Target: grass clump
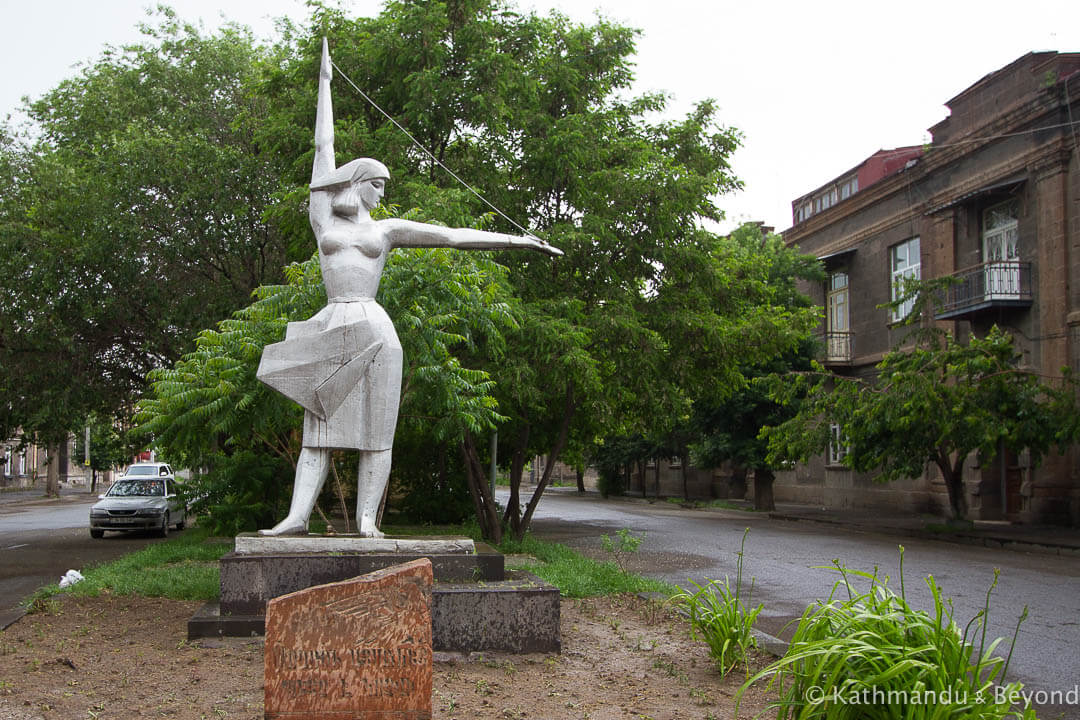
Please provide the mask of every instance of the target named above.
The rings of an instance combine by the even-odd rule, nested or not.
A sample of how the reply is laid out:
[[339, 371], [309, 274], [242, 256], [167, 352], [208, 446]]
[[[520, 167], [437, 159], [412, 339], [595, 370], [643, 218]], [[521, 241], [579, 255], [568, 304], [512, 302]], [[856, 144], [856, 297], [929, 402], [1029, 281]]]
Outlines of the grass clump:
[[723, 582], [709, 580], [704, 586], [692, 581], [697, 590], [678, 593], [672, 597], [672, 602], [686, 613], [691, 627], [691, 634], [694, 638], [703, 640], [709, 647], [709, 653], [722, 678], [737, 665], [747, 666], [748, 652], [757, 645], [752, 633], [752, 626], [763, 607], [749, 608], [752, 585], [744, 600], [742, 596], [742, 579], [745, 541], [750, 528], [746, 528], [738, 554], [736, 582], [733, 589], [726, 577]]
[[[740, 694], [752, 683], [769, 676], [771, 685], [779, 688], [778, 718], [952, 718], [979, 719], [1019, 718], [1035, 720], [1035, 713], [1028, 703], [1016, 707], [1010, 700], [1021, 696], [1022, 683], [1005, 683], [1005, 676], [1020, 624], [1026, 619], [1027, 609], [1020, 615], [1006, 659], [994, 654], [1003, 639], [985, 642], [990, 597], [999, 577], [996, 570], [983, 607], [961, 630], [953, 619], [953, 607], [931, 575], [925, 578], [933, 599], [933, 612], [914, 610], [905, 598], [903, 573], [903, 546], [900, 550], [900, 595], [887, 588], [888, 578], [846, 568], [834, 560], [834, 568], [841, 574], [827, 601], [810, 606], [800, 619], [786, 655], [747, 680]], [[869, 589], [859, 593], [854, 583], [869, 581]]]
[[677, 587], [665, 582], [645, 577], [623, 570], [614, 562], [604, 562], [593, 560], [564, 545], [539, 540], [529, 534], [522, 541], [504, 540], [499, 549], [506, 554], [520, 554], [531, 555], [539, 560], [539, 564], [530, 564], [527, 569], [558, 588], [564, 596], [577, 598], [625, 593], [657, 592], [669, 595], [679, 591]]
[[63, 590], [54, 584], [41, 588], [27, 600], [28, 612], [45, 611], [53, 605], [49, 601], [60, 593], [82, 596], [97, 597], [103, 592], [125, 595], [137, 595], [195, 601], [211, 601], [218, 597], [220, 588], [219, 559], [232, 549], [232, 542], [211, 538], [208, 529], [192, 528], [180, 536], [144, 547], [115, 561], [82, 570], [85, 579]]

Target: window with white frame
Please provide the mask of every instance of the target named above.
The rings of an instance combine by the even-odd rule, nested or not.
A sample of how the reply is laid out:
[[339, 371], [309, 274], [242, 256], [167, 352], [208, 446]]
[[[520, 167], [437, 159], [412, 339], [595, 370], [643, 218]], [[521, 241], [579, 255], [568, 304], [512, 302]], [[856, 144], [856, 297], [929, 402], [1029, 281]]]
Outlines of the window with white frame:
[[840, 185], [839, 194], [841, 200], [846, 199], [857, 192], [858, 192], [858, 176], [853, 176], [842, 181]]
[[991, 207], [984, 212], [983, 221], [983, 252], [986, 295], [987, 299], [996, 298], [1014, 298], [1020, 295], [1020, 272], [1018, 240], [1018, 203], [1015, 198]]
[[842, 433], [840, 424], [832, 423], [829, 429], [829, 441], [827, 461], [829, 466], [837, 466], [843, 464], [843, 460], [848, 453], [849, 447]]
[[851, 352], [849, 328], [849, 310], [848, 277], [847, 272], [834, 272], [829, 275], [829, 287], [827, 295], [826, 337], [827, 347], [827, 360], [850, 360]]
[[[921, 277], [920, 272], [921, 261], [920, 256], [920, 239], [918, 235], [890, 248], [891, 292], [891, 299], [896, 302], [904, 293], [905, 282], [910, 279], [917, 280]], [[909, 298], [892, 311], [892, 321], [899, 321], [905, 318], [911, 311], [914, 305], [914, 298]]]

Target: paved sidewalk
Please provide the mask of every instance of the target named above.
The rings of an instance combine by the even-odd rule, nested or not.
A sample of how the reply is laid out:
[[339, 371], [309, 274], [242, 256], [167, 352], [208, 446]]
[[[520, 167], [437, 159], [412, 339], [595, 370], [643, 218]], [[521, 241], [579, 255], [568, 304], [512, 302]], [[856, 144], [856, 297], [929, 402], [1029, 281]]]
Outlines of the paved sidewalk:
[[96, 501], [99, 494], [104, 493], [110, 485], [99, 481], [95, 492], [91, 493], [86, 486], [78, 485], [60, 485], [60, 498], [50, 498], [45, 495], [45, 481], [39, 481], [36, 485], [28, 488], [0, 488], [0, 508], [7, 506], [72, 503]]
[[[777, 503], [776, 510], [766, 515], [773, 520], [795, 522], [812, 522], [851, 527], [873, 532], [938, 541], [1068, 556], [1080, 556], [1080, 528], [1059, 526], [1017, 524], [999, 521], [975, 521], [972, 528], [949, 528], [947, 519], [923, 515], [873, 513], [865, 510], [831, 510], [811, 505], [792, 503]], [[732, 499], [724, 501], [729, 507], [715, 510], [741, 509], [752, 512], [752, 501]], [[630, 502], [664, 502], [651, 497], [626, 495], [608, 500]], [[547, 492], [577, 494], [575, 487], [548, 488]], [[709, 512], [712, 508], [691, 503], [682, 504], [692, 511]], [[526, 496], [531, 495], [532, 487], [521, 491]], [[588, 491], [585, 495], [600, 496], [594, 491]]]
[[945, 518], [926, 516], [875, 514], [863, 510], [835, 511], [807, 505], [777, 502], [777, 509], [769, 514], [770, 518], [787, 521], [805, 521], [847, 526], [923, 539], [1050, 554], [1080, 556], [1080, 528], [1059, 526], [1021, 524], [1004, 521], [974, 521], [972, 528], [951, 528]]

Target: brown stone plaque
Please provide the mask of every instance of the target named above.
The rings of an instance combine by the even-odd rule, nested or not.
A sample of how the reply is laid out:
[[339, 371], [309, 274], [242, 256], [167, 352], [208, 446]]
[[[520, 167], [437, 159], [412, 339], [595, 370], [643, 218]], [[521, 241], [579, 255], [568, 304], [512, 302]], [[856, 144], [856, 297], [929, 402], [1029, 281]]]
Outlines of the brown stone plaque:
[[431, 719], [432, 665], [431, 587], [433, 578], [430, 560], [423, 558], [341, 582], [318, 586], [272, 599], [267, 605], [264, 684], [266, 720], [416, 720]]

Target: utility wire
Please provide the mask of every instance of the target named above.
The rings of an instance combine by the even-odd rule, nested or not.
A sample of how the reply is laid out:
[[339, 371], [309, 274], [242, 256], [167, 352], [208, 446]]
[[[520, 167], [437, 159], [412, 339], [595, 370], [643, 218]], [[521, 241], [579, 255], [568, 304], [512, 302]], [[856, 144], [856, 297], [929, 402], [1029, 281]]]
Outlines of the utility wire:
[[434, 154], [425, 147], [404, 127], [355, 84], [341, 69], [338, 65], [331, 60], [331, 63], [335, 69], [359, 95], [369, 103], [410, 139], [415, 146], [432, 160], [435, 164], [441, 168], [501, 217], [524, 234], [537, 237], [536, 233], [528, 230], [501, 211], [438, 159]]
[[[904, 154], [913, 147], [924, 147], [934, 150], [962, 146], [978, 142], [995, 140], [1032, 134], [1049, 130], [1071, 127], [1075, 139], [1077, 125], [1080, 125], [1080, 121], [1071, 121], [1062, 123], [1035, 128], [1017, 132], [971, 138], [949, 143], [941, 144], [930, 142], [917, 146], [909, 146], [888, 151], [882, 153], [882, 157]], [[1071, 116], [1071, 106], [1069, 110]]]

